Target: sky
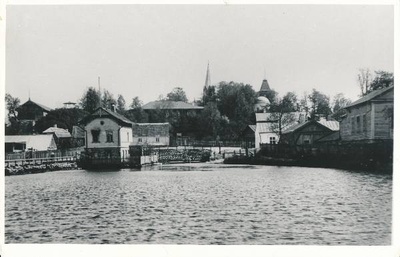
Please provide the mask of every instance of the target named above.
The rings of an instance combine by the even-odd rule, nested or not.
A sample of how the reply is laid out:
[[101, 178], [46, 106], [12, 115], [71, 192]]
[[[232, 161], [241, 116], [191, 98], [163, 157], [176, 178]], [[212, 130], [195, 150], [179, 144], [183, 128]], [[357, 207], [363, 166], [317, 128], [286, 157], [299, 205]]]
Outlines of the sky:
[[70, 101], [77, 102], [89, 86], [98, 87], [99, 76], [101, 89], [107, 89], [116, 96], [122, 94], [128, 105], [136, 95], [145, 103], [155, 100], [161, 95], [165, 96], [175, 87], [182, 87], [190, 100], [199, 99], [205, 82], [207, 63], [210, 63], [211, 83], [216, 84], [221, 81], [234, 81], [252, 85], [257, 92], [264, 78], [268, 80], [270, 86], [281, 95], [292, 90], [300, 95], [314, 88], [330, 96], [340, 93], [355, 101], [360, 93], [356, 77], [360, 68], [393, 72], [394, 62], [394, 23], [393, 6], [387, 5], [182, 5], [61, 5], [44, 6], [8, 5], [7, 9], [6, 40], [6, 92], [21, 99], [21, 103], [27, 101], [30, 94], [31, 100], [52, 108], [62, 107], [62, 103]]

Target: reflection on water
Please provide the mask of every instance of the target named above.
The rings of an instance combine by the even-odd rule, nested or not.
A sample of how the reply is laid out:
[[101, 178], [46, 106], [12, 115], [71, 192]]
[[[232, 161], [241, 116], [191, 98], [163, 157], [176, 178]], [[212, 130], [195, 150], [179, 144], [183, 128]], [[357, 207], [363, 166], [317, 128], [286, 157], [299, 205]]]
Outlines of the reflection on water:
[[153, 167], [146, 170], [125, 170], [114, 172], [64, 171], [30, 175], [6, 177], [6, 201], [5, 234], [6, 243], [125, 243], [132, 244], [147, 243], [170, 244], [308, 244], [383, 245], [391, 243], [391, 202], [392, 176], [327, 169], [312, 168], [198, 164], [187, 165], [166, 165]]

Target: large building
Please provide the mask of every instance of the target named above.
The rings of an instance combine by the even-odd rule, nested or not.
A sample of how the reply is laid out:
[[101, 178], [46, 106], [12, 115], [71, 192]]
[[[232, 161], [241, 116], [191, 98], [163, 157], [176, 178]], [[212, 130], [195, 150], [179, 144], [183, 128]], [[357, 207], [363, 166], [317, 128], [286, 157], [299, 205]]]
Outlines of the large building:
[[342, 117], [340, 124], [340, 138], [344, 141], [354, 141], [365, 140], [369, 141], [378, 140], [393, 139], [393, 120], [394, 86], [389, 87], [374, 91], [356, 101], [344, 108], [346, 112]]
[[19, 121], [19, 125], [20, 125], [18, 133], [21, 134], [32, 134], [36, 132], [35, 127], [36, 121], [45, 116], [51, 111], [51, 109], [43, 105], [33, 102], [29, 97], [28, 101], [21, 105], [16, 109], [17, 113], [17, 117]]

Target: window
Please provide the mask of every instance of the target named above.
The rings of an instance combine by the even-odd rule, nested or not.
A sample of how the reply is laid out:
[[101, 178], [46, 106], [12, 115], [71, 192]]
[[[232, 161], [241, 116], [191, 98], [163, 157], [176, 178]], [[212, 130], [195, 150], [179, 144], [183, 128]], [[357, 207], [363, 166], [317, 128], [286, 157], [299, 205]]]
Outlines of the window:
[[310, 144], [310, 141], [308, 140], [304, 140], [304, 144], [306, 145]]
[[129, 132], [127, 132], [127, 140], [129, 143]]
[[106, 142], [108, 143], [113, 142], [113, 131], [109, 130], [107, 130], [106, 133]]
[[367, 125], [366, 114], [363, 114], [363, 132], [367, 132]]
[[158, 135], [156, 138], [156, 142], [160, 142], [160, 139]]
[[361, 132], [361, 121], [360, 116], [356, 116], [356, 132], [359, 133]]
[[351, 134], [354, 134], [356, 131], [355, 117], [353, 115], [351, 118]]
[[95, 143], [99, 143], [99, 140], [100, 130], [93, 130], [91, 131], [92, 137], [92, 142]]
[[276, 144], [276, 139], [277, 138], [273, 137], [268, 138], [270, 139], [270, 144]]
[[142, 138], [138, 138], [138, 142], [142, 142]]

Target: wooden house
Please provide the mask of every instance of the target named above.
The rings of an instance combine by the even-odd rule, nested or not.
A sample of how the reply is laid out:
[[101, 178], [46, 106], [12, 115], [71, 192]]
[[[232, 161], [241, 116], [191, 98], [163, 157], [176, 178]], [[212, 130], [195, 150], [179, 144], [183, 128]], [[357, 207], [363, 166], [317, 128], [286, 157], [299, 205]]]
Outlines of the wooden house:
[[51, 109], [45, 106], [32, 101], [29, 99], [28, 101], [18, 107], [16, 110], [18, 112], [18, 116], [17, 114], [19, 120], [27, 120], [36, 121], [45, 116], [51, 111]]
[[312, 120], [303, 123], [297, 124], [283, 131], [281, 136], [280, 143], [282, 144], [294, 146], [303, 145], [312, 145], [318, 140], [322, 138], [335, 132], [339, 131], [339, 122], [335, 121], [330, 121], [322, 120], [318, 121]]
[[393, 113], [394, 91], [394, 86], [389, 87], [374, 91], [356, 101], [344, 108], [346, 112], [341, 118], [340, 123], [340, 137], [342, 141], [359, 141], [361, 140], [368, 141], [393, 139]]
[[32, 134], [36, 132], [35, 127], [36, 121], [45, 116], [51, 111], [51, 109], [45, 106], [32, 101], [29, 99], [28, 101], [16, 108], [17, 113], [17, 117], [19, 121], [19, 129], [18, 133], [21, 134]]

